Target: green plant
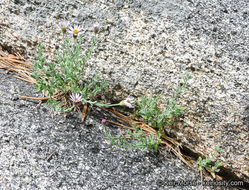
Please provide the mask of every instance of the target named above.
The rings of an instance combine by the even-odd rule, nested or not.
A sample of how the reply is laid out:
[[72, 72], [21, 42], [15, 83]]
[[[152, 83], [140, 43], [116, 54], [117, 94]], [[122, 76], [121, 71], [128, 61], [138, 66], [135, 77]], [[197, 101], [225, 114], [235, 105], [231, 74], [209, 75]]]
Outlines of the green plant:
[[[179, 107], [177, 105], [177, 99], [184, 88], [186, 86], [187, 82], [190, 78], [190, 74], [187, 72], [183, 79], [183, 84], [177, 87], [176, 93], [172, 99], [167, 101], [166, 106], [162, 112], [160, 110], [158, 107], [158, 102], [161, 96], [160, 94], [156, 97], [149, 97], [147, 98], [143, 96], [140, 100], [136, 102], [137, 105], [134, 116], [140, 116], [147, 121], [150, 126], [154, 127], [157, 131], [156, 135], [147, 136], [144, 134], [142, 129], [138, 130], [135, 125], [135, 132], [133, 133], [128, 129], [127, 134], [130, 140], [127, 140], [119, 134], [116, 138], [112, 137], [108, 134], [106, 134], [111, 143], [121, 148], [127, 149], [132, 148], [130, 149], [135, 149], [139, 148], [143, 150], [147, 149], [152, 148], [157, 152], [158, 146], [161, 142], [160, 136], [164, 133], [164, 129], [172, 122], [174, 118], [180, 115], [185, 108]], [[136, 143], [130, 141], [132, 140], [136, 140]], [[103, 120], [102, 124], [104, 124], [106, 120]], [[134, 106], [130, 106], [126, 105], [131, 108]], [[130, 102], [131, 100], [127, 101]]]
[[144, 134], [143, 130], [138, 128], [134, 125], [135, 129], [133, 133], [131, 130], [127, 130], [125, 136], [121, 136], [121, 134], [118, 134], [115, 138], [105, 132], [108, 139], [112, 144], [120, 148], [126, 149], [140, 149], [143, 151], [148, 149], [152, 149], [156, 152], [158, 151], [158, 147], [161, 142], [160, 135], [160, 134], [153, 135], [153, 134], [148, 135]]
[[183, 79], [183, 84], [178, 86], [176, 92], [176, 93], [172, 99], [167, 101], [164, 110], [163, 109], [162, 113], [158, 107], [158, 102], [160, 98], [161, 94], [156, 97], [148, 97], [142, 96], [141, 100], [137, 101], [137, 109], [135, 115], [136, 116], [140, 116], [147, 121], [149, 125], [155, 128], [160, 130], [164, 129], [165, 130], [166, 128], [174, 118], [180, 115], [185, 108], [183, 107], [178, 107], [177, 104], [177, 99], [180, 95], [187, 83], [187, 82], [190, 78], [190, 74], [188, 73], [187, 72]]
[[[199, 166], [199, 169], [201, 177], [201, 189], [203, 189], [203, 183], [202, 185], [203, 179], [203, 173], [202, 175], [203, 168], [206, 168], [210, 173], [211, 171], [212, 176], [215, 177], [215, 172], [219, 172], [219, 169], [218, 168], [222, 166], [222, 162], [216, 161], [215, 160], [216, 160], [217, 156], [220, 152], [222, 152], [221, 148], [219, 146], [215, 146], [215, 150], [214, 154], [211, 154], [211, 158], [206, 158], [204, 159], [201, 157], [198, 158], [197, 162]], [[215, 165], [213, 166], [212, 167], [212, 162], [213, 162], [215, 161]]]
[[[221, 152], [222, 152], [221, 148], [219, 146], [215, 146], [215, 150], [214, 154], [211, 154], [211, 158], [208, 158], [204, 159], [201, 157], [198, 158], [198, 160], [199, 170], [202, 171], [204, 167], [205, 168], [207, 169], [212, 173], [219, 172], [219, 167], [222, 166], [222, 162], [216, 161], [215, 161], [217, 157], [217, 155]], [[212, 162], [215, 162], [214, 166], [211, 165]]]

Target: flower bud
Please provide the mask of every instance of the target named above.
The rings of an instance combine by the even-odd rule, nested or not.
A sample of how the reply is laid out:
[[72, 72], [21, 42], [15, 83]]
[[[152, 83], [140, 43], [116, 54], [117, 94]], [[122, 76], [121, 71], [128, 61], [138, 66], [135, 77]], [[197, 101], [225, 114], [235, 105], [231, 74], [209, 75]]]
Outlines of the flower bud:
[[100, 26], [99, 24], [95, 24], [93, 28], [94, 33], [95, 35], [99, 32]]
[[63, 34], [65, 34], [67, 31], [68, 25], [69, 25], [67, 21], [62, 21], [61, 23], [60, 21], [60, 26]]
[[102, 119], [101, 123], [104, 125], [106, 124], [107, 120], [106, 119]]

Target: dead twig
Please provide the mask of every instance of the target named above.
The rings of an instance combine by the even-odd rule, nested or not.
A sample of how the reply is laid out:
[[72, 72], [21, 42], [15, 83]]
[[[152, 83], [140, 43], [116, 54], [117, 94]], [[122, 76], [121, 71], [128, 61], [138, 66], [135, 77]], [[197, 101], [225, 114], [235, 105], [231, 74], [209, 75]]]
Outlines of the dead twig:
[[26, 99], [39, 100], [43, 100], [44, 101], [50, 99], [47, 97], [32, 97], [22, 96], [18, 96], [21, 98]]
[[84, 104], [84, 105], [81, 117], [81, 120], [83, 123], [87, 115], [87, 108], [88, 108], [87, 104]]

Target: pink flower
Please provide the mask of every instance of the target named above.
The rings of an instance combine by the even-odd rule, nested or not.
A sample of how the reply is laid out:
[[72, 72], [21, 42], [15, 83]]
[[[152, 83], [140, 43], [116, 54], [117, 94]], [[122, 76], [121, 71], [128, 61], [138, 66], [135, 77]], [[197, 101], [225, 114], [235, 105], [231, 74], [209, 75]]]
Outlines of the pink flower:
[[70, 100], [74, 102], [75, 103], [81, 102], [82, 100], [82, 98], [80, 94], [76, 93], [77, 94], [72, 93], [70, 96]]
[[107, 120], [106, 119], [102, 119], [101, 123], [104, 125], [106, 124]]

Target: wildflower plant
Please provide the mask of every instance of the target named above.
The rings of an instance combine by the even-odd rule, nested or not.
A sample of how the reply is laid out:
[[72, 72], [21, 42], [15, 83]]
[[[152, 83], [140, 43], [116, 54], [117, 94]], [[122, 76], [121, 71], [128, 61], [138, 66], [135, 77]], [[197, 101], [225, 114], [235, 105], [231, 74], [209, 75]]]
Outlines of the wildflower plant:
[[[50, 62], [46, 60], [43, 51], [43, 46], [39, 44], [37, 60], [34, 62], [32, 77], [36, 78], [36, 91], [41, 91], [45, 92], [49, 99], [47, 103], [51, 104], [55, 111], [66, 112], [70, 110], [77, 105], [74, 104], [77, 103], [87, 104], [85, 103], [93, 104], [99, 106], [105, 106], [107, 107], [121, 105], [119, 104], [106, 104], [98, 102], [95, 99], [96, 95], [102, 92], [108, 85], [107, 81], [100, 82], [100, 76], [97, 74], [91, 79], [86, 80], [84, 77], [86, 68], [87, 66], [87, 62], [91, 56], [93, 48], [96, 44], [97, 29], [95, 29], [93, 37], [91, 41], [91, 47], [84, 51], [83, 44], [84, 36], [82, 32], [82, 28], [78, 26], [68, 27], [68, 23], [64, 20], [60, 25], [63, 34], [64, 40], [61, 45], [61, 49], [57, 52], [56, 56]], [[65, 36], [65, 31], [72, 36]], [[69, 104], [72, 100], [73, 104]], [[62, 95], [59, 98], [58, 94]], [[62, 102], [63, 98], [65, 102]], [[71, 101], [65, 101], [65, 100], [71, 100]]]
[[[52, 108], [57, 112], [67, 112], [79, 107], [80, 105], [89, 104], [97, 106], [109, 107], [116, 106], [125, 106], [131, 109], [136, 108], [135, 115], [141, 117], [147, 121], [149, 125], [155, 128], [158, 133], [154, 135], [146, 135], [141, 128], [140, 130], [134, 125], [135, 132], [127, 131], [127, 134], [130, 139], [137, 142], [131, 144], [120, 135], [115, 138], [113, 138], [107, 135], [113, 144], [126, 149], [130, 148], [134, 149], [139, 148], [143, 150], [152, 148], [157, 152], [158, 146], [161, 142], [160, 138], [162, 133], [172, 120], [169, 119], [179, 116], [184, 108], [177, 106], [177, 99], [190, 77], [188, 73], [185, 75], [183, 85], [179, 86], [175, 95], [172, 99], [167, 101], [165, 109], [161, 111], [158, 106], [160, 95], [156, 97], [143, 97], [137, 102], [132, 96], [128, 96], [127, 98], [116, 104], [103, 103], [96, 100], [97, 95], [103, 92], [108, 85], [107, 81], [101, 81], [100, 77], [97, 73], [92, 79], [85, 79], [85, 70], [88, 65], [88, 61], [91, 56], [93, 49], [96, 44], [96, 37], [101, 27], [97, 23], [93, 27], [93, 34], [90, 47], [85, 51], [83, 47], [84, 36], [82, 27], [75, 25], [70, 27], [68, 22], [64, 21], [60, 23], [60, 28], [63, 34], [63, 41], [58, 52], [57, 51], [56, 56], [48, 61], [43, 52], [43, 46], [39, 44], [37, 60], [34, 63], [32, 76], [36, 81], [36, 91], [43, 91], [49, 99], [48, 99], [47, 103], [52, 105]], [[106, 120], [102, 120], [103, 126], [106, 122]]]
[[164, 109], [162, 112], [159, 108], [158, 105], [161, 95], [159, 95], [155, 97], [147, 97], [143, 96], [140, 100], [136, 102], [137, 104], [137, 108], [135, 112], [135, 116], [139, 116], [146, 120], [150, 126], [151, 126], [156, 129], [161, 130], [161, 132], [164, 131], [173, 120], [175, 118], [179, 116], [185, 108], [186, 107], [181, 107], [177, 106], [177, 100], [185, 87], [187, 83], [190, 78], [190, 74], [186, 72], [186, 74], [183, 78], [183, 84], [178, 86], [176, 92], [176, 93], [172, 99], [167, 101]]

